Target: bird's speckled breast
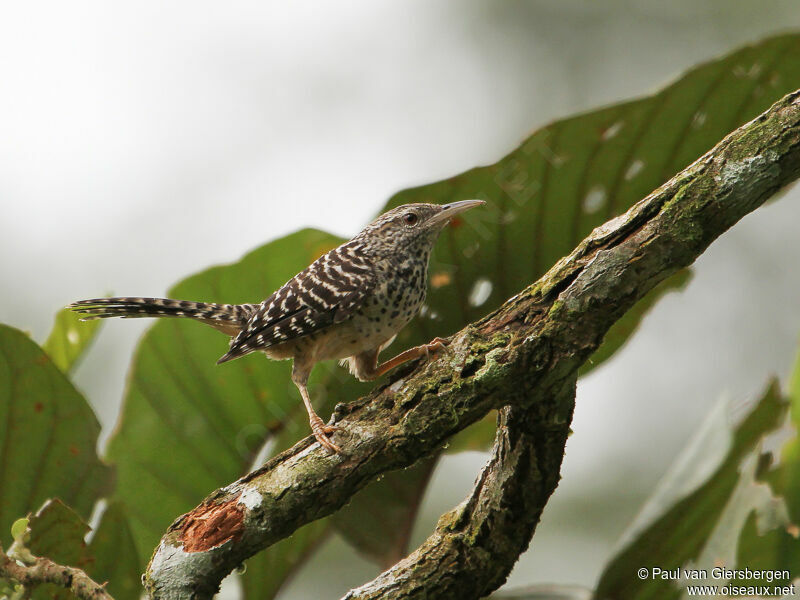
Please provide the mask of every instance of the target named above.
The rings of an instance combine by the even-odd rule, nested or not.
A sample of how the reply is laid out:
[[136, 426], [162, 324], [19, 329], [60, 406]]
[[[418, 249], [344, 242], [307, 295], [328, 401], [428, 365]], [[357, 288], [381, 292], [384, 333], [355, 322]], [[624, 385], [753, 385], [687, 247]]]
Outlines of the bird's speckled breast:
[[401, 271], [401, 276], [383, 280], [377, 287], [374, 293], [361, 309], [354, 314], [353, 326], [365, 339], [369, 339], [368, 348], [376, 347], [395, 335], [417, 315], [425, 299], [425, 265], [412, 265]]
[[379, 277], [375, 286], [360, 308], [355, 311], [351, 319], [339, 325], [339, 333], [352, 333], [351, 336], [338, 336], [342, 343], [328, 346], [325, 350], [326, 357], [318, 360], [331, 359], [340, 359], [379, 347], [392, 338], [416, 316], [425, 301], [427, 278], [428, 254], [408, 256], [402, 263], [387, 260], [375, 265]]
[[359, 308], [354, 311], [352, 317], [314, 334], [272, 347], [265, 352], [275, 359], [294, 357], [296, 361], [301, 355], [306, 362], [346, 358], [381, 347], [392, 338], [416, 316], [425, 301], [427, 282], [428, 253], [413, 253], [401, 262], [389, 259], [374, 263], [377, 281]]

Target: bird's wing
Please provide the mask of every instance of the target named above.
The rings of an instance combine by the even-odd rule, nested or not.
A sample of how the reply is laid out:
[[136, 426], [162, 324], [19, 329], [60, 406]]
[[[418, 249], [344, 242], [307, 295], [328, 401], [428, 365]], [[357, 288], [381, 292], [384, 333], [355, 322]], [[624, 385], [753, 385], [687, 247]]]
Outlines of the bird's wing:
[[238, 335], [232, 340], [230, 349], [218, 362], [225, 362], [256, 350], [263, 350], [271, 346], [305, 336], [344, 321], [351, 317], [363, 304], [375, 287], [374, 271], [369, 261], [359, 251], [359, 247], [351, 242], [328, 252], [290, 280], [261, 304]]

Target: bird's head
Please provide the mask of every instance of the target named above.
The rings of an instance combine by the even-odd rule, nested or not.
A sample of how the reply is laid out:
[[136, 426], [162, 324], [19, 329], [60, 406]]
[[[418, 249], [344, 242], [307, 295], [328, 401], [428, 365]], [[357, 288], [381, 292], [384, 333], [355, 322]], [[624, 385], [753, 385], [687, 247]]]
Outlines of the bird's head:
[[358, 234], [357, 238], [361, 238], [383, 252], [389, 252], [402, 250], [416, 252], [429, 253], [441, 232], [454, 216], [476, 206], [486, 203], [481, 200], [463, 200], [442, 205], [421, 203], [403, 205], [390, 210], [377, 218]]

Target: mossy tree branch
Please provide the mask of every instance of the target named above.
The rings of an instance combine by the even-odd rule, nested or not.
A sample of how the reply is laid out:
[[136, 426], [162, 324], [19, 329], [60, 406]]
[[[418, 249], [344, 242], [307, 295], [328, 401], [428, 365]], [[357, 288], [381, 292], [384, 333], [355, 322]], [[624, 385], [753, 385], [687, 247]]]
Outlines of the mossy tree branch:
[[[557, 482], [567, 430], [574, 403], [572, 390], [578, 369], [597, 348], [611, 325], [657, 284], [692, 262], [723, 232], [800, 174], [800, 92], [794, 92], [720, 142], [716, 147], [622, 215], [595, 229], [570, 255], [557, 263], [546, 275], [491, 314], [454, 335], [444, 356], [398, 375], [393, 382], [352, 403], [337, 407], [335, 418], [342, 431], [335, 438], [345, 452], [333, 456], [308, 439], [267, 462], [264, 466], [209, 496], [199, 507], [177, 519], [163, 537], [146, 572], [146, 588], [152, 598], [210, 598], [225, 575], [251, 555], [287, 536], [301, 526], [334, 512], [361, 488], [385, 471], [406, 467], [441, 447], [447, 438], [483, 417], [489, 410], [507, 406], [491, 459], [469, 500], [444, 519], [423, 547], [373, 582], [351, 593], [350, 598], [408, 598], [425, 589], [425, 597], [477, 598], [500, 585], [531, 536], [540, 511]], [[521, 523], [499, 513], [516, 508], [518, 502], [532, 510], [520, 541], [514, 531]], [[513, 552], [498, 552], [499, 540], [512, 540]]]
[[538, 420], [538, 410], [507, 406], [500, 410], [497, 430], [491, 458], [482, 471], [470, 496], [452, 511], [441, 517], [435, 531], [419, 548], [371, 582], [347, 594], [343, 600], [372, 600], [380, 598], [479, 598], [489, 594], [503, 584], [520, 554], [527, 548], [546, 503], [556, 486], [574, 405], [576, 380], [574, 374], [548, 402], [552, 411], [546, 424]]

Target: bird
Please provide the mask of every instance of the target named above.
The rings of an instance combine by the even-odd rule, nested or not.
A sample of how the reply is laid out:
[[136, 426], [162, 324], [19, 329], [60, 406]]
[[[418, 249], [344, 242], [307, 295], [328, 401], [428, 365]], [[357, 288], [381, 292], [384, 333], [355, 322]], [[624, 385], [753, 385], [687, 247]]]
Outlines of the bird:
[[307, 412], [312, 433], [321, 446], [335, 454], [342, 451], [332, 438], [338, 427], [324, 423], [312, 406], [307, 386], [309, 376], [316, 362], [337, 359], [360, 381], [372, 381], [405, 362], [440, 352], [445, 348], [446, 341], [438, 337], [428, 343], [411, 348], [384, 362], [379, 362], [379, 354], [416, 315], [425, 302], [429, 259], [439, 235], [455, 215], [485, 203], [481, 200], [463, 200], [445, 204], [416, 203], [399, 206], [380, 215], [351, 239], [321, 256], [259, 304], [224, 304], [146, 297], [116, 297], [81, 300], [67, 306], [86, 320], [110, 318], [168, 317], [194, 319], [231, 336], [229, 349], [216, 363], [221, 364], [257, 351], [274, 360], [293, 359], [291, 378], [298, 389]]

